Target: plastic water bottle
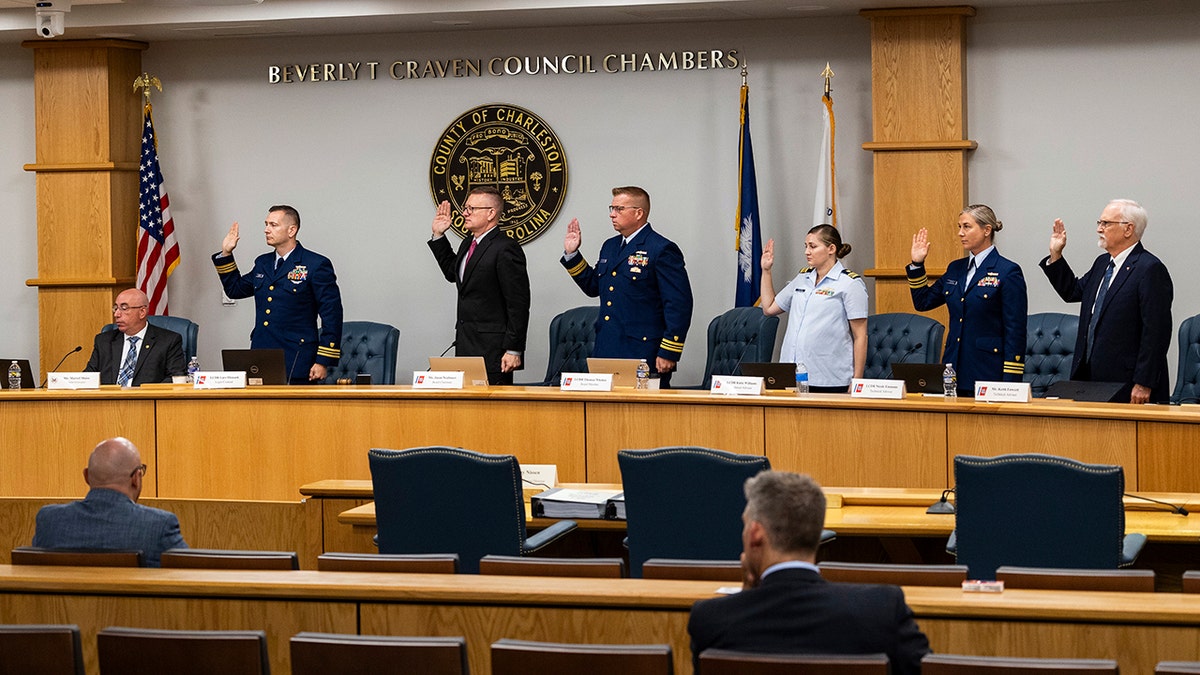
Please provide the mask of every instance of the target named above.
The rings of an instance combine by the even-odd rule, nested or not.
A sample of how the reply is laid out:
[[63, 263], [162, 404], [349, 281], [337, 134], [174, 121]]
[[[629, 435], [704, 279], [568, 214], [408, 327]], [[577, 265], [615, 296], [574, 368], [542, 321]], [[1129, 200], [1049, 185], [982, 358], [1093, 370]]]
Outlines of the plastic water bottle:
[[195, 374], [200, 368], [197, 356], [192, 356], [187, 365], [187, 383], [195, 383]]
[[947, 363], [943, 373], [943, 378], [944, 396], [948, 399], [956, 399], [958, 395], [957, 392], [957, 374], [952, 363]]
[[646, 359], [642, 359], [638, 365], [636, 371], [636, 389], [643, 390], [649, 390], [649, 381], [650, 369]]
[[20, 365], [16, 360], [12, 360], [8, 370], [8, 384], [10, 389], [21, 389], [22, 371]]
[[796, 396], [802, 396], [809, 393], [809, 377], [806, 365], [802, 362], [797, 362], [795, 366]]

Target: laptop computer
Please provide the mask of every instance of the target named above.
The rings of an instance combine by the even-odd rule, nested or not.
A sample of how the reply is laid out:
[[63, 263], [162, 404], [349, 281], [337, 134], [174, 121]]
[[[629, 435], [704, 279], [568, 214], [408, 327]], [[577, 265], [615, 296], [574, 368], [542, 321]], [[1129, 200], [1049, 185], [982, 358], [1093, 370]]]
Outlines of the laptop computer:
[[1055, 398], [1089, 402], [1112, 402], [1114, 397], [1123, 387], [1124, 383], [1079, 381], [1071, 380], [1060, 380], [1048, 385], [1045, 394], [1045, 398]]
[[451, 372], [460, 371], [464, 373], [463, 381], [464, 387], [488, 387], [488, 379], [485, 361], [480, 355], [472, 357], [429, 357], [430, 370]]
[[791, 363], [765, 362], [746, 362], [741, 364], [740, 369], [742, 375], [752, 377], [763, 377], [766, 389], [781, 390], [795, 387], [795, 364]]
[[641, 362], [640, 359], [604, 358], [589, 357], [587, 361], [589, 373], [613, 374], [613, 387], [636, 387], [637, 381], [636, 369]]
[[223, 349], [222, 354], [222, 362], [224, 371], [245, 371], [247, 378], [247, 385], [284, 385], [288, 383], [288, 379], [283, 349]]
[[12, 362], [16, 361], [21, 369], [21, 389], [32, 389], [36, 387], [33, 377], [32, 368], [28, 359], [0, 359], [0, 368], [4, 371], [0, 376], [0, 388], [9, 389], [7, 371]]
[[892, 376], [886, 379], [897, 379], [904, 380], [907, 393], [921, 393], [944, 394], [944, 389], [942, 377], [945, 368], [943, 363], [906, 363], [896, 362], [891, 364]]

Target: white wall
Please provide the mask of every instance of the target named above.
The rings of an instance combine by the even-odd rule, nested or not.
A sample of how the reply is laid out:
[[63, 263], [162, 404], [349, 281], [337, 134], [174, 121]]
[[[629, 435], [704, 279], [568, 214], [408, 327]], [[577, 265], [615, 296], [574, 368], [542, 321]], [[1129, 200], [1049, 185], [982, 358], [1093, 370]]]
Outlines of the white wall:
[[3, 237], [4, 262], [0, 266], [0, 308], [0, 358], [36, 358], [38, 347], [36, 290], [25, 285], [26, 280], [37, 276], [37, 255], [35, 181], [34, 174], [22, 170], [23, 164], [35, 162], [33, 78], [32, 54], [18, 45], [0, 45], [0, 231]]

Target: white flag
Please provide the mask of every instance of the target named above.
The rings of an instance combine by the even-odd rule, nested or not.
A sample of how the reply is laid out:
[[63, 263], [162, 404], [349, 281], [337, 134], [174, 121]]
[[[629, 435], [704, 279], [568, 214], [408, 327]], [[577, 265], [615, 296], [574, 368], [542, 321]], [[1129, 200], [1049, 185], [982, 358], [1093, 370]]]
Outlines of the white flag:
[[823, 96], [823, 134], [817, 176], [813, 218], [813, 226], [825, 224], [837, 225], [837, 191], [834, 152], [835, 124], [831, 96]]

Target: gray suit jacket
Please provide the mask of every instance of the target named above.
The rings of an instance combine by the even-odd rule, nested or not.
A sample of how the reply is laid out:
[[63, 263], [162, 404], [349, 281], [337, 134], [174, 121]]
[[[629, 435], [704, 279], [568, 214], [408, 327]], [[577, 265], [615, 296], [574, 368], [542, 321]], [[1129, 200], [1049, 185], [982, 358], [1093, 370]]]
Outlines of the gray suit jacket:
[[173, 548], [186, 548], [177, 517], [170, 512], [137, 504], [120, 492], [104, 488], [95, 488], [90, 490], [85, 499], [65, 504], [48, 505], [40, 509], [36, 517], [36, 528], [32, 545], [46, 548], [142, 550], [146, 567], [159, 567], [161, 552]]

